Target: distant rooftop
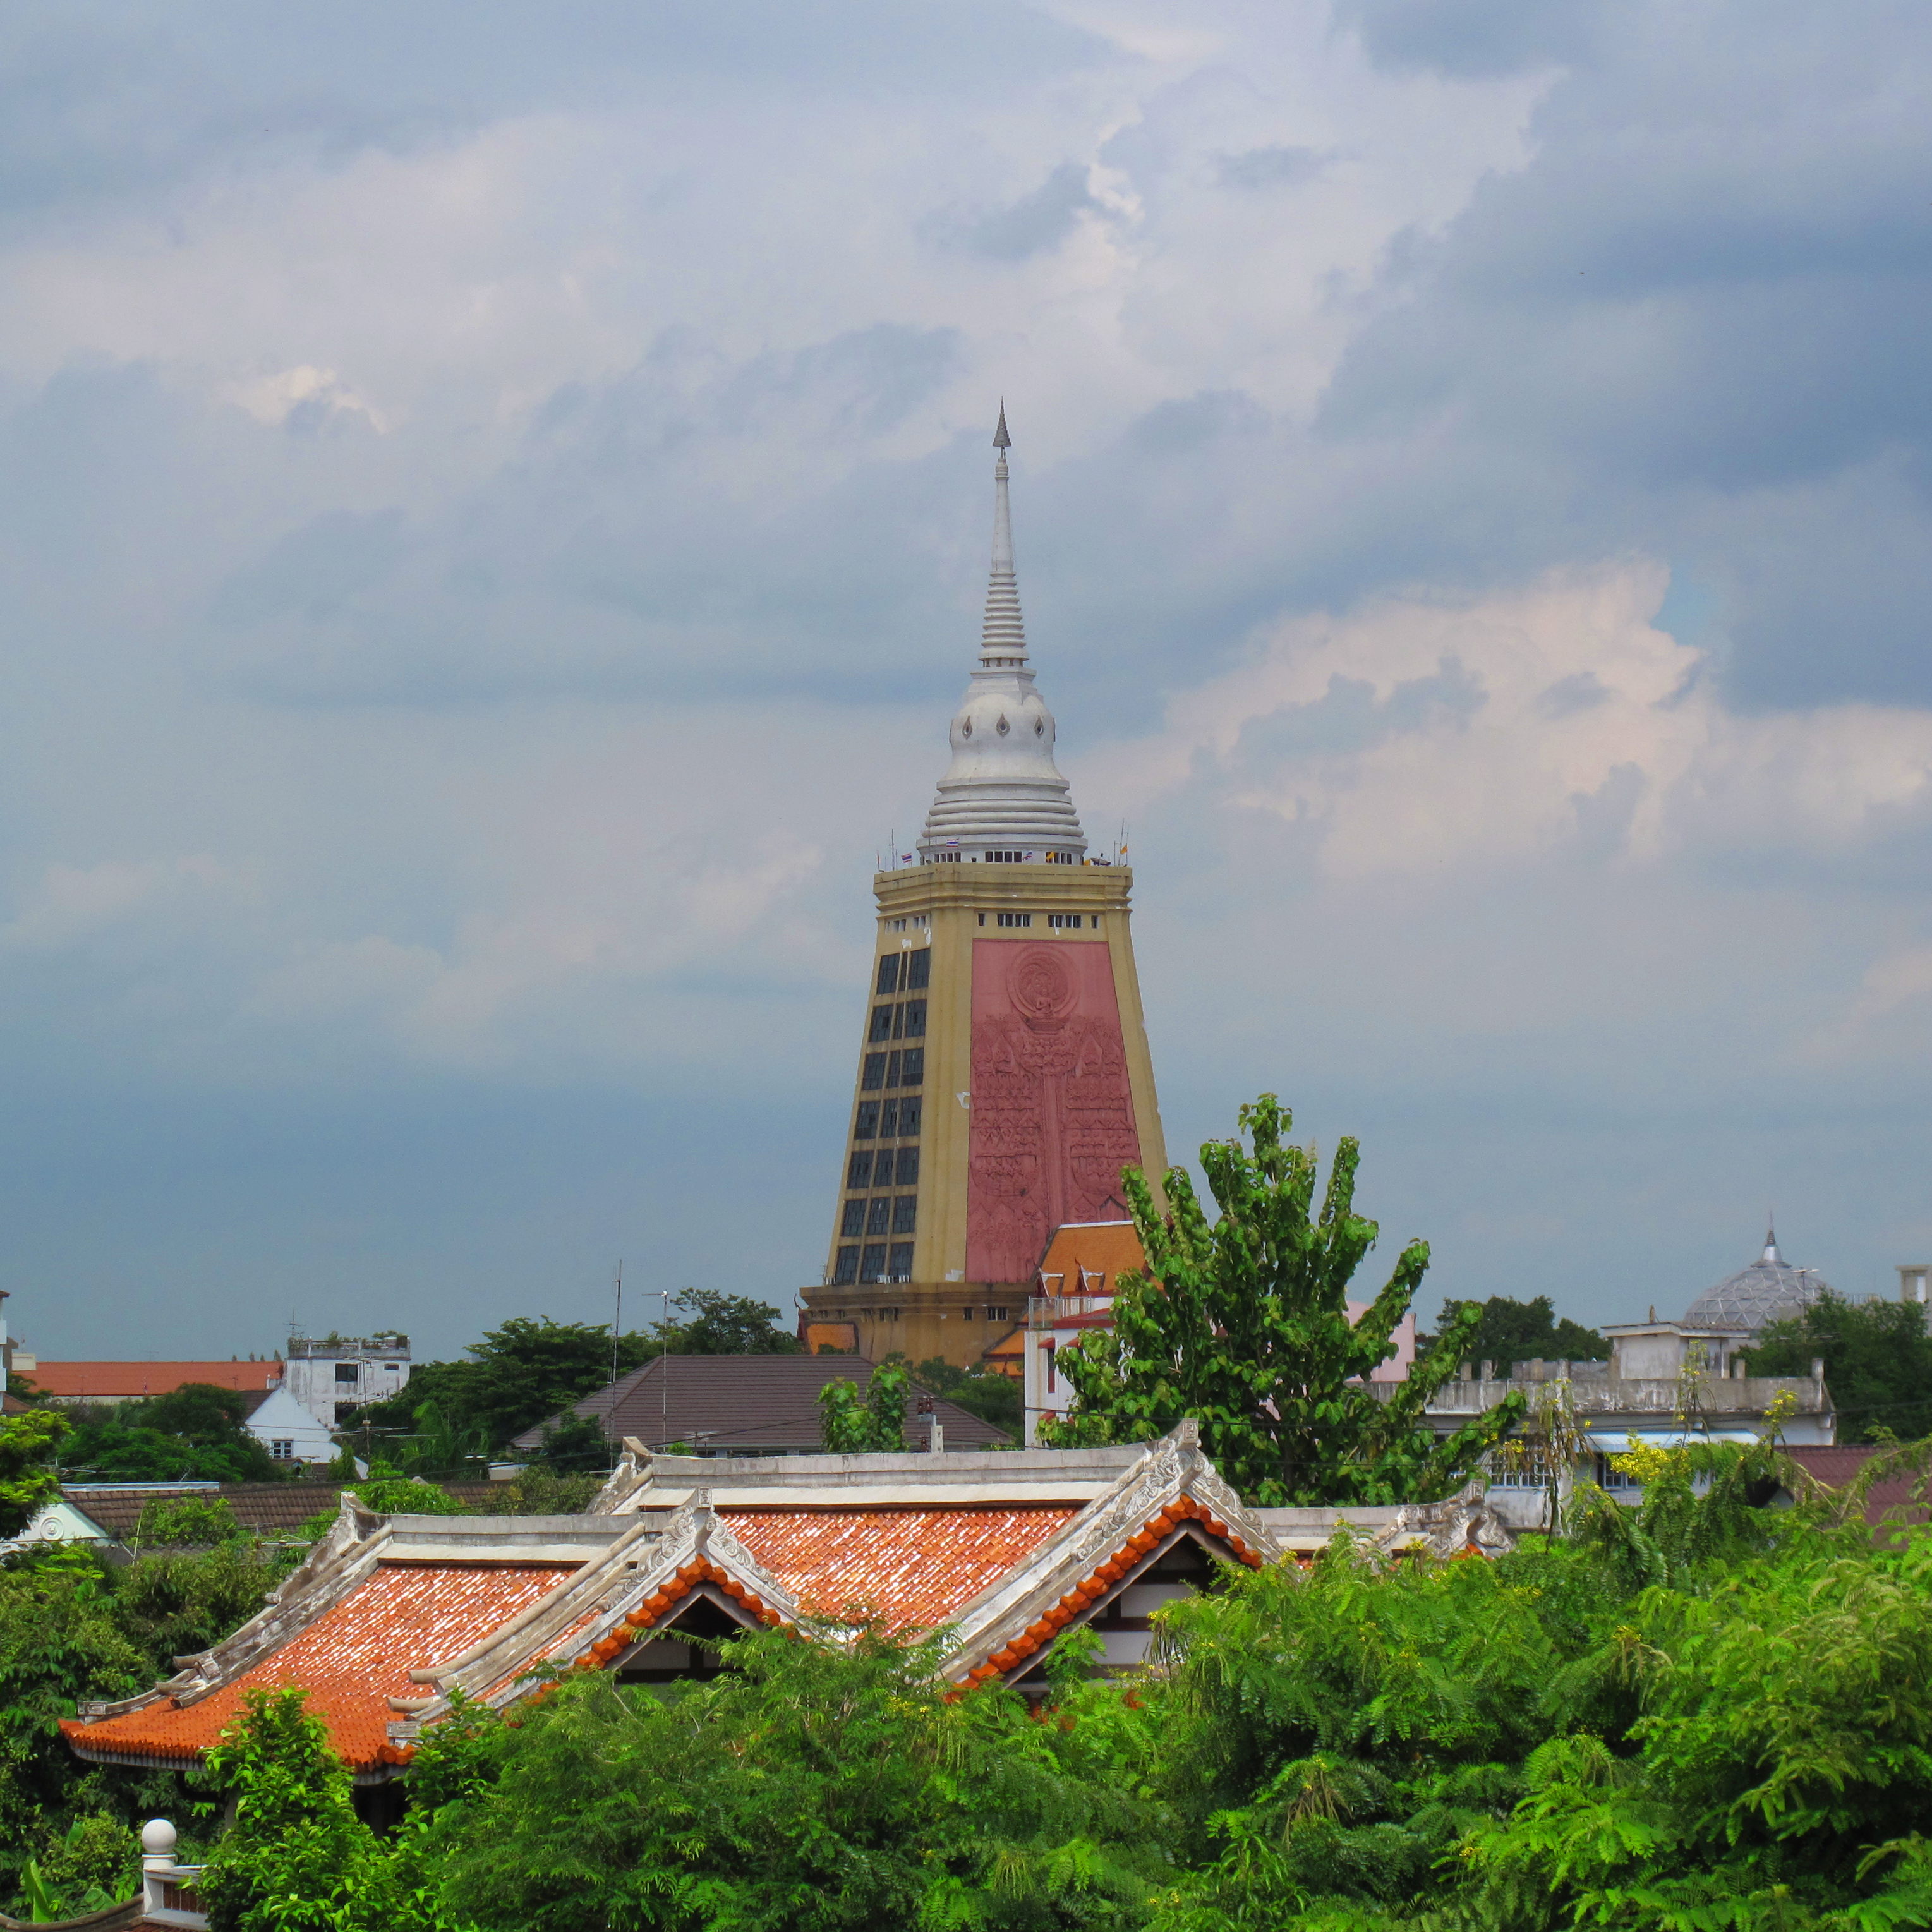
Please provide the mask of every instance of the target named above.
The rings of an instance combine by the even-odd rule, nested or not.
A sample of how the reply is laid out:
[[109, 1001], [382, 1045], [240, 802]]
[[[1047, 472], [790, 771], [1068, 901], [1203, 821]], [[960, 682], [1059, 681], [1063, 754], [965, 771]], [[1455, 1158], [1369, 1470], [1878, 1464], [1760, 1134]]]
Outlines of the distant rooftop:
[[410, 1352], [409, 1336], [394, 1331], [380, 1331], [369, 1337], [343, 1336], [332, 1333], [324, 1337], [291, 1337], [287, 1345], [290, 1358], [330, 1358], [374, 1355], [406, 1358]]

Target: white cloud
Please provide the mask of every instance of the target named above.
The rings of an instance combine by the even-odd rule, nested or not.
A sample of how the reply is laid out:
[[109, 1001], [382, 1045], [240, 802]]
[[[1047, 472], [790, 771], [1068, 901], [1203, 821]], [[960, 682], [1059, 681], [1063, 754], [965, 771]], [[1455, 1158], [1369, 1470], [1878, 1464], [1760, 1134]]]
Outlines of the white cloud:
[[1227, 808], [1274, 813], [1312, 834], [1324, 872], [1342, 878], [1539, 864], [1580, 840], [1630, 865], [1737, 852], [1834, 855], [1922, 815], [1932, 795], [1932, 712], [1846, 705], [1784, 715], [1742, 716], [1728, 708], [1704, 655], [1654, 623], [1668, 584], [1660, 565], [1624, 562], [1552, 572], [1528, 588], [1455, 599], [1415, 596], [1377, 598], [1347, 616], [1297, 619], [1265, 632], [1247, 664], [1172, 701], [1164, 730], [1151, 740], [1120, 748], [1100, 765], [1144, 818], [1167, 792], [1198, 788]]
[[233, 872], [212, 857], [202, 854], [164, 860], [107, 861], [86, 868], [57, 863], [47, 867], [37, 888], [13, 919], [0, 925], [0, 950], [23, 952], [52, 952], [78, 946], [112, 929], [129, 925], [156, 912], [172, 908], [196, 895], [233, 889], [239, 883]]

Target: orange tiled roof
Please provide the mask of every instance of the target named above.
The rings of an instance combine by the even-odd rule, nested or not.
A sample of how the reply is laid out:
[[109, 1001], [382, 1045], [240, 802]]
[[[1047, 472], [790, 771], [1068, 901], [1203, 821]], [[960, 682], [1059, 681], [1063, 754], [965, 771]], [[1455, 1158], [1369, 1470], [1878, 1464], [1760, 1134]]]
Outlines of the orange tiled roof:
[[211, 1384], [226, 1389], [262, 1390], [280, 1381], [285, 1366], [280, 1361], [52, 1361], [43, 1359], [27, 1374], [28, 1381], [55, 1396], [75, 1400], [88, 1396], [125, 1399], [162, 1395], [188, 1383]]
[[1115, 1292], [1119, 1273], [1144, 1267], [1144, 1253], [1132, 1221], [1064, 1225], [1054, 1232], [1040, 1265], [1046, 1293], [1069, 1297], [1086, 1294], [1110, 1294]]
[[64, 1720], [62, 1729], [83, 1755], [103, 1752], [178, 1762], [193, 1759], [214, 1744], [248, 1690], [298, 1685], [310, 1690], [309, 1708], [326, 1722], [335, 1750], [357, 1770], [392, 1760], [386, 1728], [394, 1715], [387, 1700], [424, 1695], [408, 1672], [455, 1657], [572, 1574], [574, 1564], [399, 1563], [380, 1564], [368, 1578], [270, 1655], [226, 1684], [184, 1707], [172, 1697], [92, 1724]]
[[979, 1594], [1024, 1560], [1078, 1514], [1078, 1504], [946, 1506], [810, 1510], [721, 1506], [717, 1513], [758, 1562], [811, 1610], [836, 1616], [853, 1604], [864, 1604], [894, 1624], [928, 1628], [942, 1624]]

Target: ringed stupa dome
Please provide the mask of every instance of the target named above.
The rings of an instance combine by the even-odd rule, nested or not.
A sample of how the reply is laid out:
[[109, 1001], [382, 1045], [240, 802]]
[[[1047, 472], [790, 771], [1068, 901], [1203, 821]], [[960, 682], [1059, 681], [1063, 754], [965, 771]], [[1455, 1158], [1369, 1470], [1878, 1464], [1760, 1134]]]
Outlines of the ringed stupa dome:
[[1791, 1266], [1784, 1259], [1775, 1240], [1774, 1228], [1768, 1232], [1760, 1258], [1707, 1290], [1694, 1301], [1683, 1318], [1684, 1327], [1760, 1330], [1772, 1321], [1796, 1315], [1829, 1288], [1816, 1270]]

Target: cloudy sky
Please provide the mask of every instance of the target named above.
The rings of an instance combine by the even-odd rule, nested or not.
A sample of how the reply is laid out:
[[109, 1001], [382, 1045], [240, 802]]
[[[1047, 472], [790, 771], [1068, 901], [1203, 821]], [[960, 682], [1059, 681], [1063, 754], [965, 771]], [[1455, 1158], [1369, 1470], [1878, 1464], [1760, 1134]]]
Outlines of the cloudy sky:
[[1427, 1294], [1541, 1293], [1586, 1319], [1671, 1312], [1753, 1253], [1772, 1204], [1788, 1253], [1852, 1292], [1896, 1292], [1892, 1264], [1932, 1256], [1927, 1134], [1932, 1022], [1932, 14], [1903, 0], [591, 0], [289, 4], [22, 0], [0, 26], [0, 1270], [15, 1330], [50, 1357], [266, 1352], [287, 1329], [402, 1326], [440, 1352], [515, 1312], [602, 1319], [617, 1255], [638, 1294], [695, 1282], [786, 1303], [822, 1262], [863, 997], [873, 857], [922, 818], [977, 634], [994, 406], [1009, 405], [1022, 597], [1089, 832], [1131, 828], [1140, 959], [1170, 1145], [1228, 1131], [1242, 1098], [1279, 1090], [1317, 1141], [1360, 1135], [1368, 1210], [1436, 1248]]

